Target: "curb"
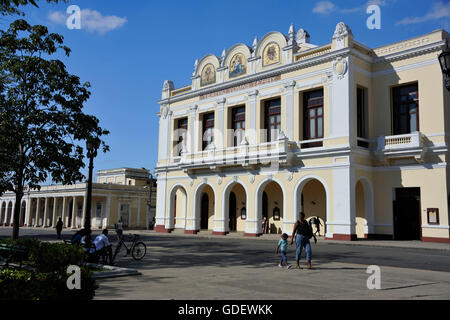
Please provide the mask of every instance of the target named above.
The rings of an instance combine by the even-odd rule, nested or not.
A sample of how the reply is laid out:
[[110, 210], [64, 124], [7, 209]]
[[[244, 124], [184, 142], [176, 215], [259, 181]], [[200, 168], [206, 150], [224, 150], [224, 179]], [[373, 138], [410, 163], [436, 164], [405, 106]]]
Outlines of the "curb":
[[130, 276], [137, 276], [142, 275], [138, 270], [134, 269], [124, 268], [106, 265], [87, 263], [86, 266], [92, 267], [96, 268], [109, 270], [110, 271], [98, 272], [93, 272], [92, 277], [94, 279], [101, 279], [114, 278]]

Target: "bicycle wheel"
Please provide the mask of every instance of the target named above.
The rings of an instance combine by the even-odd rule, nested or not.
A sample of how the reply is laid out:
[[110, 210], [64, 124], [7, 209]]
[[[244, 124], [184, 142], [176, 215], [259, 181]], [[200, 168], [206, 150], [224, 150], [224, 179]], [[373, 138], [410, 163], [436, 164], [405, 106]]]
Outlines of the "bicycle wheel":
[[132, 258], [138, 261], [143, 259], [146, 254], [146, 245], [142, 242], [137, 242], [133, 248], [132, 253]]

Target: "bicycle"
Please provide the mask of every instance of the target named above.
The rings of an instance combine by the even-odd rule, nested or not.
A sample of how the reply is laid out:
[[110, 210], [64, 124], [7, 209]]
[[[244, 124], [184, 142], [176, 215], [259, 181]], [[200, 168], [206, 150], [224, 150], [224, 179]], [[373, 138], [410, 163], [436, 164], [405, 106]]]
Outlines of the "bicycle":
[[131, 254], [134, 260], [139, 261], [143, 259], [145, 257], [146, 253], [146, 246], [143, 242], [139, 241], [138, 243], [139, 235], [134, 234], [136, 235], [133, 235], [133, 241], [130, 247], [127, 246], [124, 240], [125, 236], [126, 235], [118, 236], [119, 242], [114, 252], [112, 259], [111, 264], [114, 262], [117, 255], [120, 251], [123, 245], [126, 248], [127, 256]]

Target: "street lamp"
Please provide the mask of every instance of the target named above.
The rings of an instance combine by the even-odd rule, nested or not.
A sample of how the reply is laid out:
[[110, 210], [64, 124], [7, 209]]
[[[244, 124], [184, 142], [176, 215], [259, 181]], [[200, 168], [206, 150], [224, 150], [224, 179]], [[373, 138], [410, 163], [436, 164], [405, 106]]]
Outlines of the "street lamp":
[[444, 75], [445, 80], [445, 85], [448, 91], [449, 90], [450, 92], [450, 51], [443, 51], [439, 56], [439, 61], [441, 66], [442, 72]]
[[91, 211], [92, 195], [93, 165], [94, 159], [97, 155], [97, 151], [100, 145], [100, 139], [96, 138], [91, 138], [86, 141], [87, 155], [89, 159], [89, 167], [88, 188], [86, 206], [86, 211], [84, 228], [87, 230], [91, 230]]

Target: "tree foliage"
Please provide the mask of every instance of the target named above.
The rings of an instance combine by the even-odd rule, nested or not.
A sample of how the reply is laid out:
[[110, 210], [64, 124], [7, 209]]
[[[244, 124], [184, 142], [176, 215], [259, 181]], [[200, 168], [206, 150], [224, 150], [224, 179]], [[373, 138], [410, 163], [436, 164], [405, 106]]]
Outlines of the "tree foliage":
[[[50, 177], [55, 183], [72, 184], [85, 178], [79, 170], [84, 167], [84, 152], [82, 142], [92, 139], [98, 139], [104, 152], [110, 148], [100, 139], [109, 132], [99, 127], [99, 121], [96, 117], [83, 113], [83, 107], [90, 96], [89, 83], [81, 83], [79, 77], [69, 74], [64, 63], [50, 57], [60, 51], [69, 56], [71, 50], [63, 44], [63, 36], [48, 32], [47, 27], [39, 25], [32, 26], [23, 20], [17, 20], [5, 31], [1, 31], [0, 44], [0, 187], [0, 191], [12, 191], [16, 193], [16, 202], [21, 199], [25, 186], [36, 189]], [[19, 222], [19, 209], [14, 214], [14, 228]]]
[[[37, 0], [0, 0], [0, 14], [4, 16], [7, 15], [16, 14], [20, 14], [22, 13], [19, 8], [26, 5], [30, 4], [36, 7], [38, 7]], [[66, 2], [66, 0], [46, 0], [47, 3], [51, 3]]]

